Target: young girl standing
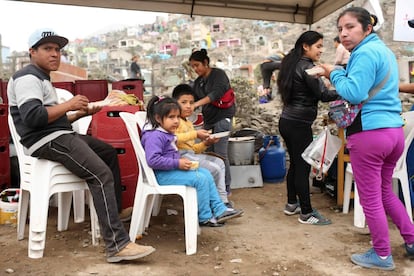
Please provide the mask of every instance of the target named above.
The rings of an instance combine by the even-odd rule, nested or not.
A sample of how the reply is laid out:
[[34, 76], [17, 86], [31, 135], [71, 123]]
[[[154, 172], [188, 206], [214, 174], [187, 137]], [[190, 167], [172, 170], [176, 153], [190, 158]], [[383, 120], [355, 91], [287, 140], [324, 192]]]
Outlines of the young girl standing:
[[154, 96], [149, 102], [147, 108], [147, 119], [150, 127], [144, 128], [141, 141], [145, 151], [148, 164], [153, 169], [159, 185], [177, 185], [177, 183], [195, 188], [197, 192], [199, 222], [200, 226], [206, 226], [215, 227], [222, 226], [225, 221], [242, 215], [242, 211], [227, 208], [220, 198], [215, 185], [214, 180], [210, 172], [203, 168], [192, 168], [193, 162], [185, 158], [181, 158], [176, 145], [176, 139], [175, 132], [179, 126], [180, 118], [180, 107], [176, 100], [167, 97], [165, 98]]
[[299, 222], [304, 224], [321, 225], [326, 225], [331, 224], [330, 220], [322, 216], [317, 210], [312, 207], [309, 189], [309, 183], [308, 178], [311, 166], [300, 156], [312, 141], [312, 125], [317, 116], [318, 106], [318, 101], [327, 102], [337, 99], [338, 96], [336, 92], [328, 89], [320, 78], [315, 78], [307, 74], [305, 70], [314, 67], [314, 63], [319, 61], [323, 50], [323, 35], [314, 31], [306, 31], [300, 35], [295, 44], [295, 47], [283, 58], [277, 81], [279, 91], [283, 104], [283, 108], [279, 122], [279, 131], [286, 145], [290, 158], [290, 163], [286, 181], [287, 185], [287, 203], [284, 210], [285, 215], [292, 215], [299, 214]]

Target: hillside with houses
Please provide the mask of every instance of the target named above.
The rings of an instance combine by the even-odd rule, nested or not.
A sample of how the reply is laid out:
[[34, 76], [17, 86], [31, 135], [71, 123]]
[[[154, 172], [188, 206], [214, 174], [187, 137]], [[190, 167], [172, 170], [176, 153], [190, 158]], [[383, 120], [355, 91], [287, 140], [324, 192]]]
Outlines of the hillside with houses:
[[[332, 42], [336, 34], [336, 19], [340, 10], [310, 26], [297, 24], [252, 20], [198, 16], [191, 18], [187, 15], [169, 14], [168, 18], [160, 17], [152, 24], [129, 26], [123, 29], [72, 41], [65, 49], [70, 65], [80, 68], [80, 78], [93, 79], [105, 79], [110, 82], [129, 78], [129, 68], [132, 56], [136, 54], [140, 56], [139, 64], [143, 70], [147, 90], [162, 93], [168, 92], [175, 84], [188, 81], [188, 77], [182, 64], [187, 60], [193, 48], [207, 48], [212, 64], [216, 64], [224, 69], [231, 78], [240, 77], [247, 79], [252, 85], [257, 86], [261, 84], [261, 77], [257, 66], [266, 56], [280, 52], [286, 52], [290, 50], [300, 33], [310, 28], [325, 34], [325, 52], [322, 57], [322, 62], [334, 62], [334, 47]], [[401, 76], [401, 81], [405, 82], [409, 81], [409, 64], [412, 60], [414, 49], [412, 43], [393, 41], [393, 32], [395, 0], [387, 1], [381, 0], [381, 4], [384, 13], [385, 23], [378, 33], [394, 51], [400, 62]], [[7, 58], [3, 57], [0, 72], [0, 79], [7, 80], [11, 74], [29, 62], [27, 52], [17, 53], [12, 51]], [[356, 0], [351, 4], [361, 6], [364, 1]]]

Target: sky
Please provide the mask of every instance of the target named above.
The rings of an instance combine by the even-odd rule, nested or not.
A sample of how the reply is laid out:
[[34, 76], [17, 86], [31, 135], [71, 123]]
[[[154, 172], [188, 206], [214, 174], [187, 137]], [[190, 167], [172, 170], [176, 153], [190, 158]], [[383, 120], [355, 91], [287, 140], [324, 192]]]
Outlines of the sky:
[[2, 45], [9, 47], [11, 51], [23, 51], [28, 50], [28, 38], [33, 31], [39, 28], [47, 27], [51, 28], [60, 35], [67, 37], [71, 41], [80, 38], [84, 38], [103, 31], [104, 30], [112, 30], [114, 26], [135, 26], [155, 22], [156, 16], [167, 16], [163, 13], [108, 9], [48, 4], [14, 1], [0, 0], [0, 32], [2, 39]]

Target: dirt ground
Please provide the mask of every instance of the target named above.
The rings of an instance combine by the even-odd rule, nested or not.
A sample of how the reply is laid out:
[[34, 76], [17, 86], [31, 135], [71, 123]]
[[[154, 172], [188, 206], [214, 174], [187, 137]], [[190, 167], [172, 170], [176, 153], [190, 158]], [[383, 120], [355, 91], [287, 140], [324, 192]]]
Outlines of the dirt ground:
[[[352, 264], [349, 259], [352, 253], [364, 251], [370, 247], [370, 236], [354, 227], [352, 213], [346, 214], [339, 212], [336, 207], [336, 200], [326, 193], [320, 193], [317, 188], [312, 195], [312, 203], [320, 212], [332, 220], [334, 224], [327, 226], [302, 225], [297, 220], [297, 216], [285, 216], [282, 211], [286, 200], [284, 183], [266, 184], [261, 188], [250, 188], [234, 189], [231, 198], [238, 208], [242, 208], [246, 211], [243, 217], [229, 221], [223, 228], [203, 228], [199, 236], [197, 253], [189, 257], [185, 253], [184, 229], [181, 200], [176, 196], [169, 196], [164, 199], [160, 215], [152, 218], [150, 228], [139, 243], [153, 245], [157, 249], [155, 253], [140, 260], [116, 264], [108, 264], [104, 257], [104, 249], [101, 245], [97, 247], [91, 245], [89, 218], [84, 223], [74, 224], [72, 219], [67, 232], [57, 232], [56, 227], [57, 211], [55, 207], [50, 208], [45, 252], [43, 259], [28, 259], [27, 254], [27, 239], [16, 241], [16, 227], [8, 225], [0, 225], [0, 275], [181, 275], [345, 275], [414, 275], [414, 260], [408, 259], [402, 246], [402, 241], [394, 225], [391, 225], [391, 236], [394, 260], [396, 264], [396, 270], [391, 272], [363, 269]], [[179, 215], [167, 215], [167, 209], [177, 210]]]

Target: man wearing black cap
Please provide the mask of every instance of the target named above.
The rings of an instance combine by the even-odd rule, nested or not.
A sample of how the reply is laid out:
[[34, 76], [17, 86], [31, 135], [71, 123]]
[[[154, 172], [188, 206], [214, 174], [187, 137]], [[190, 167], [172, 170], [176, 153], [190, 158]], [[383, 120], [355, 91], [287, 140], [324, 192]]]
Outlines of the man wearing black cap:
[[[31, 64], [16, 72], [9, 81], [7, 91], [9, 99], [10, 113], [26, 153], [38, 158], [46, 159], [62, 163], [66, 168], [79, 177], [85, 179], [91, 192], [101, 228], [101, 233], [105, 242], [108, 262], [117, 262], [136, 259], [146, 256], [155, 251], [154, 247], [137, 245], [131, 241], [119, 217], [114, 186], [116, 180], [119, 176], [119, 168], [116, 149], [105, 143], [88, 135], [80, 135], [73, 131], [71, 123], [79, 118], [99, 111], [99, 107], [92, 107], [88, 105], [88, 99], [82, 95], [77, 95], [62, 104], [58, 104], [56, 92], [50, 81], [50, 72], [57, 70], [60, 64], [61, 50], [68, 42], [67, 38], [57, 35], [52, 29], [41, 29], [34, 32], [29, 39], [29, 51]], [[66, 115], [68, 111], [73, 111], [70, 115]]]

